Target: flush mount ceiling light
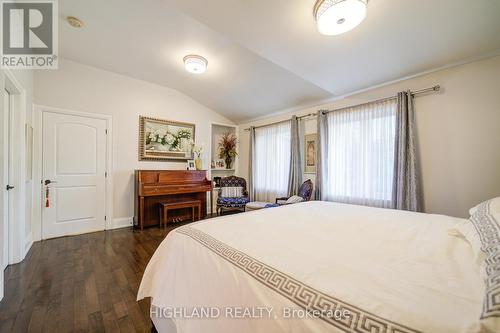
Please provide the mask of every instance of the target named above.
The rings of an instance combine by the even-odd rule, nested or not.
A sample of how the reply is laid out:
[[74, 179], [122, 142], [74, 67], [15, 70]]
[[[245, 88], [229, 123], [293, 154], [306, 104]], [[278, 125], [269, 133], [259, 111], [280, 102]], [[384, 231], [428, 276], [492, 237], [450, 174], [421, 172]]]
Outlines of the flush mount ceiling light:
[[188, 55], [183, 58], [186, 71], [196, 74], [201, 74], [205, 72], [208, 64], [208, 62], [204, 57], [196, 55]]
[[338, 35], [353, 29], [363, 21], [366, 15], [367, 9], [367, 4], [368, 0], [317, 0], [317, 1], [314, 7], [314, 16], [317, 22], [317, 26], [320, 33], [324, 35]]
[[83, 26], [83, 22], [77, 18], [72, 16], [67, 16], [66, 19], [67, 21], [72, 27], [77, 28], [81, 28]]

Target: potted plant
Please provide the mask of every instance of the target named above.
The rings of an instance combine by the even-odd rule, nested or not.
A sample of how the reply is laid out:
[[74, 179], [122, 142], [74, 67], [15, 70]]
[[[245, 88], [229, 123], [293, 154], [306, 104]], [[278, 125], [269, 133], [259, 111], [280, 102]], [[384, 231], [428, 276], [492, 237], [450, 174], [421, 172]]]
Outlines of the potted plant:
[[224, 159], [226, 165], [226, 169], [231, 169], [232, 165], [233, 159], [238, 155], [236, 151], [237, 139], [235, 133], [226, 132], [224, 134], [219, 142], [219, 158]]

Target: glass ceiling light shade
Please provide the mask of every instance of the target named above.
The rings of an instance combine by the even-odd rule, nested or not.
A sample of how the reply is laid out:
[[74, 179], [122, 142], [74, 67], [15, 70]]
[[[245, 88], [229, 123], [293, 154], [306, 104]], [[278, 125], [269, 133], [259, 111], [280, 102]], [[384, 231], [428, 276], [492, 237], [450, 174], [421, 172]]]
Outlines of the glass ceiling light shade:
[[201, 74], [205, 72], [207, 68], [208, 64], [208, 62], [204, 57], [196, 55], [188, 55], [183, 58], [186, 71], [196, 74]]
[[324, 35], [338, 35], [353, 29], [363, 21], [366, 16], [368, 0], [317, 0], [317, 1], [314, 7], [314, 16], [317, 22], [317, 26], [320, 33]]

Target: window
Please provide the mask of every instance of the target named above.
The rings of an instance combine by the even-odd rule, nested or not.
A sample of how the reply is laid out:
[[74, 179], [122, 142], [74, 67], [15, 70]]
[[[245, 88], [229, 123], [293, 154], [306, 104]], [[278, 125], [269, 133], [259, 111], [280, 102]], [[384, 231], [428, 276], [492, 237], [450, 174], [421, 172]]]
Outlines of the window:
[[253, 165], [255, 199], [259, 201], [274, 201], [276, 197], [285, 196], [287, 192], [290, 164], [291, 140], [291, 122], [286, 122], [255, 129], [255, 155]]
[[391, 207], [394, 166], [396, 107], [397, 103], [394, 99], [382, 102], [378, 102], [338, 111], [330, 112], [327, 119], [328, 132], [327, 137], [327, 165], [325, 194], [327, 200], [349, 203], [382, 207]]

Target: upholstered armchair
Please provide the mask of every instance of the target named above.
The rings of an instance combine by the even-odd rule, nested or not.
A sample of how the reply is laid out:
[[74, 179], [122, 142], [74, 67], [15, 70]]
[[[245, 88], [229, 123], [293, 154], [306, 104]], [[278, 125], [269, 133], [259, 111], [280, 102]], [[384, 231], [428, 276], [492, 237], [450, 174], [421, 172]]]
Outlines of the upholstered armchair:
[[230, 176], [221, 179], [220, 184], [220, 188], [218, 189], [217, 208], [217, 215], [222, 214], [223, 209], [233, 210], [236, 209], [241, 209], [245, 211], [246, 204], [250, 201], [248, 195], [246, 184], [246, 180], [243, 178], [234, 176]]
[[[303, 201], [310, 201], [312, 195], [313, 189], [313, 185], [312, 181], [309, 179], [303, 183], [300, 187], [297, 195], [303, 199]], [[287, 204], [287, 200], [291, 197], [282, 197], [280, 198], [276, 198], [275, 204], [282, 205]]]

